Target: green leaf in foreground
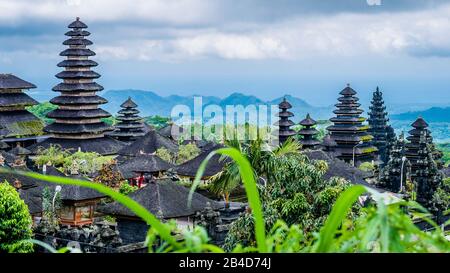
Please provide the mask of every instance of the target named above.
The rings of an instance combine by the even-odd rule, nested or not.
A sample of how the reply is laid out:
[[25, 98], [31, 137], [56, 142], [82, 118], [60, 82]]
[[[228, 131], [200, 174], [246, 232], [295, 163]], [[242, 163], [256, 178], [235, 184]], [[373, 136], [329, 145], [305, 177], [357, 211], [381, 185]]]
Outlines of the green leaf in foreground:
[[214, 155], [219, 154], [227, 156], [231, 158], [238, 163], [240, 174], [247, 193], [248, 201], [254, 217], [255, 223], [255, 234], [258, 250], [259, 253], [267, 253], [265, 225], [263, 217], [262, 207], [255, 179], [253, 170], [250, 163], [247, 158], [240, 153], [240, 151], [234, 148], [222, 148], [210, 153], [201, 164], [197, 172], [195, 180], [191, 188], [189, 196], [189, 206], [192, 199], [193, 194], [200, 183], [203, 174], [208, 162]]

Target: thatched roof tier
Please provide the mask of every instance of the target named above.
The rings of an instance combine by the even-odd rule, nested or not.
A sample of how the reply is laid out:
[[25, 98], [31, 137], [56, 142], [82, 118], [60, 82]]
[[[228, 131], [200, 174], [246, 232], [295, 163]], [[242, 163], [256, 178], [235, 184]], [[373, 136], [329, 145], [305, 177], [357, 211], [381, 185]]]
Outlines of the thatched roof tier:
[[36, 144], [32, 146], [28, 147], [33, 153], [37, 152], [39, 148], [48, 149], [52, 145], [60, 145], [64, 149], [70, 150], [72, 152], [76, 152], [80, 148], [82, 152], [95, 152], [101, 155], [110, 155], [117, 154], [117, 152], [125, 146], [125, 143], [121, 142], [109, 137], [101, 137], [103, 138], [85, 139], [81, 141], [77, 139], [62, 139], [50, 138]]
[[[154, 215], [160, 215], [163, 219], [167, 219], [190, 216], [194, 215], [198, 211], [202, 211], [210, 202], [211, 207], [215, 209], [222, 207], [219, 203], [197, 193], [194, 193], [192, 199], [191, 206], [188, 206], [189, 189], [183, 186], [177, 184], [169, 180], [157, 180], [130, 194], [129, 197], [140, 204]], [[136, 215], [131, 211], [117, 202], [115, 202], [99, 208], [98, 211], [109, 215], [129, 217], [136, 217]]]
[[89, 49], [75, 48], [70, 48], [63, 51], [59, 54], [60, 56], [75, 57], [86, 57], [93, 56], [97, 55], [93, 51]]
[[291, 130], [279, 130], [278, 133], [279, 136], [288, 137], [296, 135], [297, 133], [296, 131], [289, 129]]
[[67, 45], [76, 46], [82, 45], [86, 46], [94, 44], [93, 43], [93, 42], [87, 39], [83, 38], [82, 39], [76, 38], [70, 38], [63, 42], [63, 45]]
[[89, 27], [86, 24], [81, 21], [79, 17], [77, 17], [75, 21], [68, 25], [68, 28], [79, 29], [84, 29]]
[[[87, 124], [69, 124], [53, 123], [45, 127], [45, 131], [49, 133], [58, 134], [63, 134], [78, 135], [82, 133], [100, 134], [101, 133], [112, 130], [112, 127], [102, 122], [97, 123]], [[83, 139], [78, 140], [82, 141]]]
[[313, 128], [309, 128], [311, 129], [302, 129], [298, 131], [298, 134], [301, 135], [316, 135], [320, 132], [319, 131]]
[[[116, 120], [122, 121], [126, 121], [130, 122], [131, 120], [131, 122], [142, 121], [143, 119], [141, 117], [137, 116], [123, 116], [121, 115], [116, 117]], [[143, 125], [141, 126], [144, 126], [141, 122], [137, 122]]]
[[100, 77], [100, 74], [97, 73], [93, 71], [64, 71], [57, 74], [56, 75], [57, 78], [62, 79], [96, 79]]
[[138, 106], [131, 98], [130, 96], [125, 102], [120, 105], [121, 108], [137, 108]]
[[61, 83], [52, 88], [53, 91], [60, 92], [72, 92], [70, 91], [77, 92], [93, 92], [102, 91], [104, 88], [100, 85], [94, 82], [90, 82], [92, 83]]
[[135, 122], [133, 123], [124, 123], [118, 124], [114, 127], [121, 129], [140, 129], [144, 127], [144, 125], [143, 123]]
[[107, 103], [107, 100], [99, 96], [95, 95], [96, 96], [59, 96], [52, 99], [49, 101], [53, 104], [60, 105], [83, 105], [92, 104], [96, 105], [103, 104]]
[[34, 191], [19, 189], [21, 190], [18, 190], [20, 198], [24, 201], [28, 208], [28, 210], [31, 215], [36, 214], [43, 212], [42, 201], [42, 196], [37, 196], [35, 192]]
[[26, 94], [24, 93], [1, 93], [0, 91], [0, 111], [2, 111], [2, 108], [7, 108], [12, 106], [16, 106], [24, 108], [24, 107], [31, 106], [38, 104], [38, 102]]
[[140, 113], [139, 110], [135, 109], [131, 109], [127, 108], [126, 109], [122, 109], [118, 111], [118, 114], [123, 115], [135, 115]]
[[292, 105], [284, 98], [282, 102], [278, 105], [279, 107], [279, 109], [286, 109], [284, 110], [292, 108]]
[[64, 60], [57, 64], [58, 67], [93, 67], [98, 66], [98, 63], [92, 60]]
[[295, 125], [295, 123], [293, 121], [289, 120], [281, 120], [274, 123], [275, 126], [280, 126], [289, 127]]
[[145, 135], [134, 142], [128, 146], [124, 147], [123, 149], [119, 151], [119, 155], [130, 156], [136, 156], [142, 153], [148, 154], [152, 154], [156, 152], [160, 148], [165, 148], [170, 152], [174, 153], [178, 151], [178, 146], [174, 142], [167, 138], [159, 134], [158, 132], [151, 130]]
[[18, 77], [14, 75], [10, 74], [0, 74], [0, 89], [32, 89], [37, 87], [33, 84], [21, 79]]
[[107, 118], [111, 116], [111, 114], [110, 114], [104, 110], [99, 108], [95, 109], [77, 110], [56, 109], [52, 111], [50, 111], [47, 115], [48, 118], [61, 119], [84, 119], [103, 118]]
[[331, 122], [336, 123], [345, 123], [354, 124], [358, 124], [365, 120], [364, 117], [362, 120], [361, 117], [353, 116], [337, 116], [339, 117], [334, 117], [330, 119]]
[[411, 124], [411, 126], [417, 129], [427, 128], [430, 125], [421, 117], [419, 117], [416, 121]]
[[300, 122], [299, 124], [303, 126], [313, 126], [317, 124], [317, 122], [313, 119], [311, 117], [309, 113], [308, 113], [306, 117], [306, 118], [301, 121]]
[[347, 87], [343, 89], [340, 93], [342, 95], [350, 97], [355, 95], [358, 93], [348, 85], [347, 86]]
[[0, 150], [5, 150], [9, 148], [10, 146], [6, 143], [0, 139]]
[[346, 109], [338, 109], [333, 111], [334, 114], [347, 116], [351, 115], [355, 115], [356, 116], [362, 114], [364, 111], [361, 109], [350, 109], [352, 110]]
[[136, 173], [156, 173], [166, 171], [173, 167], [173, 165], [163, 160], [155, 155], [147, 155], [143, 154], [132, 158], [128, 160], [123, 164], [119, 164], [118, 168], [124, 178], [128, 179], [136, 176]]
[[22, 111], [0, 112], [0, 124], [3, 126], [0, 129], [0, 135], [9, 138], [35, 137], [43, 134], [44, 123], [37, 117], [25, 110]]
[[[202, 151], [198, 156], [182, 164], [175, 167], [174, 170], [179, 176], [194, 178], [201, 164], [212, 151], [225, 147], [217, 144], [211, 147], [206, 150]], [[225, 158], [221, 160], [221, 155], [214, 155], [208, 163], [205, 170], [203, 174], [203, 179], [206, 179], [222, 171], [228, 159]]]
[[286, 112], [281, 112], [274, 114], [278, 117], [288, 117], [286, 118], [290, 117], [293, 117], [294, 115], [293, 113], [289, 111], [284, 111]]
[[91, 34], [91, 33], [87, 31], [83, 30], [71, 30], [67, 32], [64, 34], [67, 36], [75, 37], [88, 36]]

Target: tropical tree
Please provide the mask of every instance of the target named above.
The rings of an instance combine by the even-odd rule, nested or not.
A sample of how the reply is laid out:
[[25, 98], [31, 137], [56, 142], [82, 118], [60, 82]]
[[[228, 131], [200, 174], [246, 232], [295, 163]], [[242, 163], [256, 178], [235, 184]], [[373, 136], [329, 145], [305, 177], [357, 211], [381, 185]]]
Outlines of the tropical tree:
[[27, 240], [31, 239], [32, 235], [31, 225], [32, 227], [32, 220], [28, 211], [28, 207], [20, 197], [18, 192], [7, 182], [2, 182], [0, 185], [0, 253], [4, 252], [11, 253], [28, 253], [33, 251], [33, 244]]

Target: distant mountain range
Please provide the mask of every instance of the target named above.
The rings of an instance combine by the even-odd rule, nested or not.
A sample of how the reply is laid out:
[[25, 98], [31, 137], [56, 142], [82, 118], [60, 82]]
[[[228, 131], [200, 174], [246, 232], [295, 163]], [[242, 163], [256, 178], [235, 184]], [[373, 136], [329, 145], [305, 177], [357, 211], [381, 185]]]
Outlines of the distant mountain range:
[[394, 120], [402, 120], [409, 121], [417, 119], [417, 117], [421, 116], [422, 117], [428, 122], [441, 122], [450, 123], [450, 107], [440, 108], [442, 107], [433, 107], [426, 110], [420, 111], [409, 112], [393, 115], [390, 117]]
[[[130, 96], [139, 106], [142, 116], [160, 115], [161, 116], [170, 116], [172, 108], [177, 105], [187, 105], [192, 111], [194, 103], [194, 96], [181, 96], [173, 95], [165, 97], [158, 95], [151, 91], [135, 90], [130, 89], [128, 90], [114, 90], [103, 92], [101, 95], [109, 101], [109, 102], [101, 107], [113, 114], [120, 110], [120, 105]], [[284, 96], [270, 101], [264, 101], [254, 96], [245, 95], [241, 93], [234, 93], [223, 99], [213, 96], [202, 96], [202, 103], [205, 108], [208, 105], [215, 104], [221, 106], [224, 110], [226, 105], [243, 105], [244, 107], [250, 105], [268, 105], [279, 104], [282, 100]], [[316, 119], [328, 119], [332, 111], [332, 107], [316, 107], [309, 104], [302, 99], [286, 95], [285, 97], [293, 106], [292, 112], [295, 113], [294, 121], [298, 121], [303, 118], [309, 113]]]

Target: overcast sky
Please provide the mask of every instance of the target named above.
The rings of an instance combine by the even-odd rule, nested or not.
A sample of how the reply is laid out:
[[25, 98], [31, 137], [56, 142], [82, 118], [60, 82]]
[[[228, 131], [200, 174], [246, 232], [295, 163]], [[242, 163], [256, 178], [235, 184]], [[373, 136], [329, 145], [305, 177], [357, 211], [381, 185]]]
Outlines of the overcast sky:
[[55, 65], [63, 58], [58, 55], [64, 48], [63, 43], [68, 24], [78, 15], [89, 27], [94, 44], [91, 48], [98, 54], [93, 58], [101, 64], [95, 69], [103, 76], [97, 81], [108, 89], [128, 88], [150, 90], [162, 95], [179, 95], [202, 94], [223, 97], [234, 92], [256, 95], [264, 99], [271, 99], [286, 94], [298, 96], [315, 105], [326, 105], [334, 103], [338, 92], [349, 82], [366, 101], [378, 84], [384, 92], [388, 103], [450, 103], [450, 1], [398, 0], [145, 0], [0, 0], [0, 72], [15, 74], [38, 85], [38, 90], [48, 92], [59, 81], [53, 76], [60, 71]]

